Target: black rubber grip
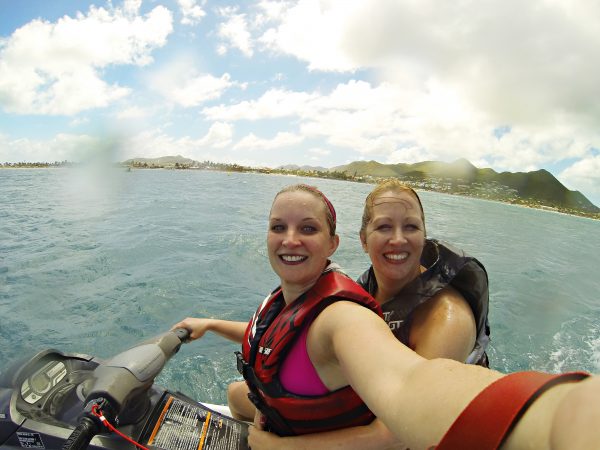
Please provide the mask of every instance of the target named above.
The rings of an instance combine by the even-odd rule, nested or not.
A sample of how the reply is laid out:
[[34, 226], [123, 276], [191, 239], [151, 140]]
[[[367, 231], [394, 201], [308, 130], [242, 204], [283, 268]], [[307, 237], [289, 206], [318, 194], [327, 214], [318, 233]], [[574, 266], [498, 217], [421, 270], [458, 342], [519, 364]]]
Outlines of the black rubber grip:
[[62, 445], [62, 450], [75, 450], [86, 449], [92, 438], [97, 434], [98, 430], [96, 423], [88, 417], [83, 417], [66, 442]]

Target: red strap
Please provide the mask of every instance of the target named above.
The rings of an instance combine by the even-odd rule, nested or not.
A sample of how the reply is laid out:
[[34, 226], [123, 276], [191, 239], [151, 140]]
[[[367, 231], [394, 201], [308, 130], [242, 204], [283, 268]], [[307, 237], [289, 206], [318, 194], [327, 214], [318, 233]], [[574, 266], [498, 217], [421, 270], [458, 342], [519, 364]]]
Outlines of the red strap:
[[462, 412], [455, 421], [437, 446], [435, 450], [487, 450], [498, 449], [520, 418], [535, 399], [549, 388], [560, 383], [570, 381], [578, 381], [590, 375], [583, 372], [573, 372], [561, 374], [551, 374], [536, 372], [517, 372], [503, 377], [497, 380], [480, 392]]

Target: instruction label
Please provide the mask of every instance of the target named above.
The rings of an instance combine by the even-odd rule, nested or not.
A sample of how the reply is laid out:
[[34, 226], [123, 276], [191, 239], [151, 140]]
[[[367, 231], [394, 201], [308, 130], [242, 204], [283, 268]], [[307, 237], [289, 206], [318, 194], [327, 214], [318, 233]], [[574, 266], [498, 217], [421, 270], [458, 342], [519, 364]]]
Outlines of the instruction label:
[[248, 450], [247, 442], [248, 428], [247, 424], [212, 411], [199, 404], [186, 401], [169, 394], [165, 400], [159, 417], [147, 440], [147, 445], [167, 450]]
[[21, 432], [17, 431], [17, 437], [22, 448], [40, 449], [44, 449], [45, 447], [42, 440], [40, 433], [34, 432]]

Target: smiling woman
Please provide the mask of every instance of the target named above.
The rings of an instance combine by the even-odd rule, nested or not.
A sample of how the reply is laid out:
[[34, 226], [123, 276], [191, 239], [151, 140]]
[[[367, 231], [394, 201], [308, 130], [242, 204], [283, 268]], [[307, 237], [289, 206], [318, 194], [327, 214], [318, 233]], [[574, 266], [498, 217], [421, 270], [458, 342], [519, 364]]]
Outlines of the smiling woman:
[[485, 350], [488, 344], [490, 331], [488, 321], [488, 282], [486, 270], [480, 262], [447, 244], [426, 239], [425, 216], [421, 202], [416, 192], [396, 179], [390, 179], [377, 185], [366, 198], [360, 232], [361, 243], [365, 252], [369, 254], [372, 265], [357, 281], [382, 305], [384, 317], [399, 340], [426, 358], [445, 358], [488, 366], [488, 360]]
[[315, 328], [313, 324], [330, 305], [339, 302], [348, 302], [360, 305], [380, 314], [380, 309], [372, 297], [342, 272], [338, 266], [329, 260], [339, 245], [339, 238], [336, 233], [336, 215], [333, 206], [322, 192], [312, 186], [296, 185], [284, 188], [276, 195], [271, 208], [267, 236], [267, 248], [271, 267], [280, 278], [280, 286], [267, 297], [249, 323], [187, 318], [173, 327], [189, 328], [193, 339], [202, 336], [208, 329], [243, 344], [238, 365], [247, 384], [235, 383], [230, 387], [228, 398], [231, 411], [236, 417], [251, 420], [255, 417], [257, 428], [251, 430], [251, 446], [259, 448], [258, 442], [266, 436], [259, 432], [263, 428], [280, 436], [298, 435], [358, 426], [372, 422], [374, 416], [349, 386], [349, 382], [341, 371], [329, 342], [327, 325], [332, 318], [318, 321], [323, 325]]
[[335, 233], [335, 216], [333, 208], [321, 192], [306, 185], [295, 185], [284, 189], [277, 194], [272, 206], [269, 221], [269, 230], [267, 236], [267, 246], [269, 258], [272, 268], [282, 281], [282, 289], [288, 292], [287, 301], [291, 302], [315, 283], [324, 269], [323, 264], [335, 251], [339, 244], [339, 238]]

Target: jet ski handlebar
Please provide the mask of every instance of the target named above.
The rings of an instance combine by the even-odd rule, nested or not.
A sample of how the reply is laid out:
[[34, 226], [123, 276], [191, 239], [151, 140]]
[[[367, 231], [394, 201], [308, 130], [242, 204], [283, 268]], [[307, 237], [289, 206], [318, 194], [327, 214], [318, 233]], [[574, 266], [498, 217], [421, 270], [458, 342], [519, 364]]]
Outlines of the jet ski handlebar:
[[181, 344], [189, 340], [189, 329], [179, 328], [166, 332], [142, 342], [133, 347], [118, 354], [95, 368], [93, 372], [92, 381], [85, 391], [86, 406], [79, 419], [79, 423], [63, 446], [62, 450], [72, 450], [85, 449], [93, 437], [101, 431], [103, 419], [110, 422], [118, 420], [120, 425], [136, 422], [146, 412], [148, 401], [147, 392], [166, 363], [179, 349]]

